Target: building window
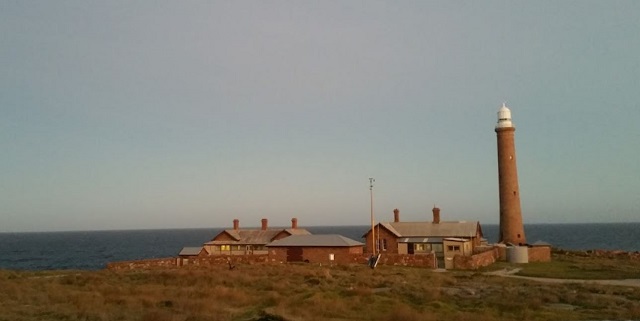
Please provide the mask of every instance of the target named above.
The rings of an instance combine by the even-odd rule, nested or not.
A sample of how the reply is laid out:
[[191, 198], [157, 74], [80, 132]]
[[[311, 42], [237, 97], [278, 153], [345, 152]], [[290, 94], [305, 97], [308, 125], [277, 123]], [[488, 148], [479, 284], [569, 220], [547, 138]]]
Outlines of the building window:
[[221, 245], [220, 247], [221, 251], [230, 251], [230, 245]]
[[387, 240], [385, 239], [378, 239], [375, 243], [376, 251], [386, 251], [387, 249]]
[[456, 245], [450, 245], [446, 248], [448, 248], [448, 251], [460, 251], [460, 246]]
[[415, 243], [414, 246], [414, 250], [417, 252], [430, 252], [431, 250], [431, 246], [430, 244], [420, 243]]

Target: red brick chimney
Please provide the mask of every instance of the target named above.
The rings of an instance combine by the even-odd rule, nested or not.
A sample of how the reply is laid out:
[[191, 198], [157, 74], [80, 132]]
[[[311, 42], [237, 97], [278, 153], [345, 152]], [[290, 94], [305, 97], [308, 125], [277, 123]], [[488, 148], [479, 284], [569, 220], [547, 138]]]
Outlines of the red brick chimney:
[[264, 217], [261, 221], [262, 225], [261, 229], [263, 230], [267, 230], [268, 224], [268, 220], [265, 218]]
[[298, 223], [297, 218], [292, 218], [291, 221], [292, 225], [291, 223], [291, 228], [293, 229], [297, 229], [298, 227]]
[[400, 220], [400, 213], [398, 209], [397, 208], [393, 210], [394, 216], [394, 222], [399, 222]]
[[433, 223], [436, 224], [440, 223], [440, 210], [439, 208], [434, 206], [433, 210], [432, 208], [433, 216]]
[[239, 228], [239, 221], [238, 219], [234, 219], [233, 222], [233, 228], [234, 230], [238, 230]]

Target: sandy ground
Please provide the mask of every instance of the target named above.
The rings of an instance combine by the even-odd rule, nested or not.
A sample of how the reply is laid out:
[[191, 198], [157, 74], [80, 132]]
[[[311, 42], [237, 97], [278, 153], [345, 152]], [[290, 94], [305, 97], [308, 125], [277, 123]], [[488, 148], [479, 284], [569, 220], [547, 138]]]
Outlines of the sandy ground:
[[551, 278], [531, 277], [514, 275], [522, 269], [518, 268], [515, 269], [505, 269], [489, 272], [483, 273], [486, 275], [515, 278], [530, 280], [539, 282], [552, 283], [576, 283], [595, 284], [606, 285], [623, 286], [640, 287], [640, 279], [607, 280], [593, 280], [571, 279], [561, 279]]

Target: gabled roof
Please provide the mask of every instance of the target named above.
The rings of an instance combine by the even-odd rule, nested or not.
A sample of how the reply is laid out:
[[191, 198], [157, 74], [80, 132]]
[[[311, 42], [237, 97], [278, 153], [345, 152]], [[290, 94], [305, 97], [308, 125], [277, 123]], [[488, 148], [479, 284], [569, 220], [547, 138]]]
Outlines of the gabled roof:
[[469, 238], [476, 237], [477, 230], [480, 230], [480, 234], [482, 237], [482, 234], [479, 222], [475, 221], [471, 222], [463, 221], [457, 221], [453, 222], [442, 222], [438, 223], [426, 222], [382, 222], [378, 224], [385, 228], [397, 237], [403, 237], [407, 238], [416, 237], [422, 237], [426, 238], [435, 237], [450, 237]]
[[[299, 229], [268, 229], [264, 230], [260, 229], [240, 229], [236, 230], [232, 229], [225, 230], [219, 234], [211, 241], [203, 243], [207, 245], [224, 245], [228, 244], [241, 245], [265, 245], [272, 241], [274, 237], [283, 232], [283, 231], [291, 235], [298, 235], [311, 234], [307, 230], [298, 228]], [[235, 241], [219, 241], [215, 240], [218, 235], [223, 233], [225, 233], [232, 237]]]
[[200, 254], [200, 253], [203, 249], [202, 245], [201, 247], [185, 247], [180, 251], [179, 256], [196, 256]]
[[287, 232], [291, 235], [309, 235], [311, 234], [308, 230], [300, 228], [292, 229], [293, 228], [290, 228], [283, 230]]
[[308, 234], [310, 235], [294, 235], [274, 241], [267, 245], [267, 247], [303, 246], [306, 247], [345, 247], [362, 246], [365, 244], [343, 236], [335, 234], [322, 234], [314, 235]]

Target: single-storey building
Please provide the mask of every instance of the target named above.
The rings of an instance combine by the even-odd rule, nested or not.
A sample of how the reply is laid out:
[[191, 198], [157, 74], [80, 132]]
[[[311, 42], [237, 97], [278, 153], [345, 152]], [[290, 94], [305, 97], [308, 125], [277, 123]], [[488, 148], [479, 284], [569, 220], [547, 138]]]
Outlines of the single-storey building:
[[268, 219], [262, 219], [262, 228], [252, 229], [241, 229], [239, 226], [239, 219], [233, 220], [233, 229], [227, 229], [221, 232], [208, 242], [204, 243], [204, 247], [210, 255], [237, 255], [268, 254], [267, 250], [265, 246], [270, 242], [288, 237], [294, 235], [307, 235], [311, 233], [304, 228], [298, 228], [298, 223], [296, 218], [292, 218], [291, 228], [284, 228], [272, 229], [268, 228]]
[[483, 236], [480, 224], [476, 221], [440, 221], [440, 208], [433, 207], [433, 220], [429, 222], [401, 222], [398, 208], [394, 210], [394, 222], [380, 222], [375, 227], [375, 240], [372, 239], [371, 229], [363, 237], [366, 241], [366, 251], [371, 253], [375, 243], [376, 252], [383, 254], [407, 254], [420, 255], [435, 252], [439, 267], [445, 267], [445, 259], [457, 255], [471, 255], [475, 247], [481, 244]]
[[343, 264], [355, 263], [354, 258], [363, 254], [363, 243], [351, 239], [337, 234], [329, 234], [325, 235], [295, 235], [271, 242], [267, 246], [270, 258], [278, 262], [304, 262], [332, 264], [330, 263]]
[[178, 261], [177, 263], [179, 266], [188, 265], [190, 261], [196, 258], [201, 257], [207, 256], [210, 254], [204, 249], [205, 248], [201, 246], [199, 247], [184, 247], [180, 252], [178, 256]]
[[[444, 269], [450, 269], [454, 268], [454, 264], [453, 259], [456, 255], [469, 256], [473, 255], [473, 248], [471, 239], [459, 238], [444, 238], [443, 243]], [[439, 262], [440, 266], [443, 265]], [[436, 253], [436, 258], [438, 255]]]

